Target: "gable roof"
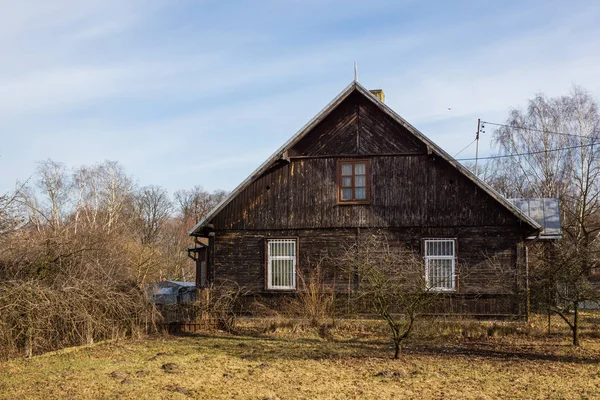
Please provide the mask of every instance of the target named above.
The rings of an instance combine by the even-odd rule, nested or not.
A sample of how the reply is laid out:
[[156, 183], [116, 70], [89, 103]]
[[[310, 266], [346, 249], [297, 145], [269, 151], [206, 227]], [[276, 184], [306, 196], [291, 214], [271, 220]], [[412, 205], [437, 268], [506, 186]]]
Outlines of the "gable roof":
[[480, 179], [417, 129], [409, 123], [356, 81], [353, 81], [294, 135], [289, 139], [215, 207], [210, 211], [206, 217], [197, 224], [189, 231], [189, 235], [197, 235], [201, 229], [205, 226], [239, 194], [257, 178], [269, 169], [274, 162], [285, 157], [285, 152], [291, 148], [303, 138], [316, 126], [322, 121], [348, 97], [355, 92], [360, 93], [385, 113], [419, 139], [432, 151], [458, 170], [481, 189], [492, 197], [522, 221], [526, 223], [536, 230], [542, 230], [541, 226], [534, 220]]

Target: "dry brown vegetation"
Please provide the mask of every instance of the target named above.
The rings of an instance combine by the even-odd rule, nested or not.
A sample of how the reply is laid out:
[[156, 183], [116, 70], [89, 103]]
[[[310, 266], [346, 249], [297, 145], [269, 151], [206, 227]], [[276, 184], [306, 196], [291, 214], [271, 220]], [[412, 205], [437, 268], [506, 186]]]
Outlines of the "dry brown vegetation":
[[111, 161], [70, 170], [63, 164], [48, 160], [39, 164], [35, 175], [10, 195], [0, 196], [0, 359], [33, 355], [65, 347], [144, 334], [154, 326], [155, 310], [148, 303], [145, 293], [146, 285], [161, 279], [194, 280], [193, 263], [187, 256], [186, 249], [190, 243], [186, 232], [202, 214], [223, 196], [223, 192], [207, 193], [199, 187], [176, 193], [177, 208], [171, 202], [165, 189], [155, 186], [137, 187], [119, 164]]
[[305, 326], [292, 320], [243, 320], [238, 326], [243, 335], [231, 335], [217, 332], [185, 337], [156, 336], [151, 339], [104, 343], [87, 347], [68, 349], [28, 359], [14, 360], [0, 364], [0, 398], [203, 398], [232, 399], [395, 398], [462, 398], [469, 399], [526, 398], [554, 399], [575, 398], [598, 398], [600, 394], [600, 342], [598, 331], [600, 320], [598, 315], [585, 315], [582, 334], [586, 339], [580, 348], [569, 345], [569, 333], [566, 327], [551, 337], [545, 337], [542, 320], [532, 326], [517, 322], [491, 322], [428, 320], [417, 321], [413, 337], [407, 341], [401, 360], [391, 360], [388, 347], [392, 345], [382, 321], [339, 321], [328, 339], [321, 338], [308, 320]]

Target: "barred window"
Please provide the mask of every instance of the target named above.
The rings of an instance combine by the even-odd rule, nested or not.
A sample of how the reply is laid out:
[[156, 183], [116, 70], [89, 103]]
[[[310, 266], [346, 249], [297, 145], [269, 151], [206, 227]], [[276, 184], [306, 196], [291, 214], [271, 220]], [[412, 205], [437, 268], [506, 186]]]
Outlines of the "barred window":
[[292, 290], [296, 288], [297, 239], [267, 239], [267, 288], [273, 290]]
[[432, 290], [451, 291], [455, 290], [456, 286], [455, 263], [456, 255], [454, 239], [425, 239], [424, 243], [425, 263], [425, 275], [428, 288]]

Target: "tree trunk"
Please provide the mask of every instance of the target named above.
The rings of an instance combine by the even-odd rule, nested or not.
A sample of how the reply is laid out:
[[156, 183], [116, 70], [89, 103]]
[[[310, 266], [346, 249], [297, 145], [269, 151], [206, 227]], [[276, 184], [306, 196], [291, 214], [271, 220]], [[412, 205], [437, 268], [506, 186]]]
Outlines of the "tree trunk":
[[578, 328], [579, 330], [578, 319], [578, 309], [579, 303], [580, 302], [577, 301], [573, 302], [574, 308], [574, 318], [572, 328], [573, 340], [573, 344], [574, 346], [578, 346], [580, 345], [579, 341]]
[[399, 357], [401, 349], [401, 345], [400, 341], [395, 341], [394, 346], [395, 344], [395, 348], [394, 359], [399, 359]]

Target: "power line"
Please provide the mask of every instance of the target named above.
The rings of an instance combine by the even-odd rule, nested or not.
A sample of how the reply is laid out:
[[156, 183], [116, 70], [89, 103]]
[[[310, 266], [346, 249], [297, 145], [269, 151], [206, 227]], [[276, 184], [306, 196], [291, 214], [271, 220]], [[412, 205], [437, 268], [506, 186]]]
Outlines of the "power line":
[[[486, 126], [486, 124], [503, 127], [515, 129], [532, 131], [537, 132], [553, 134], [573, 137], [580, 138], [591, 139], [585, 136], [560, 132], [550, 131], [541, 129], [522, 127], [505, 124], [496, 123], [487, 121], [481, 121], [482, 125]], [[596, 132], [597, 130], [595, 129], [591, 132]]]
[[[579, 145], [567, 147], [559, 148], [544, 150], [528, 152], [502, 155], [494, 156], [482, 157], [478, 157], [479, 160], [495, 159], [522, 156], [538, 154], [567, 150], [593, 146], [597, 144], [597, 142], [594, 142], [583, 145]], [[478, 158], [464, 158], [462, 159], [455, 159], [458, 161], [473, 161]]]
[[457, 153], [453, 156], [456, 157], [460, 154], [465, 150], [471, 146], [477, 139], [475, 139], [470, 143]]

